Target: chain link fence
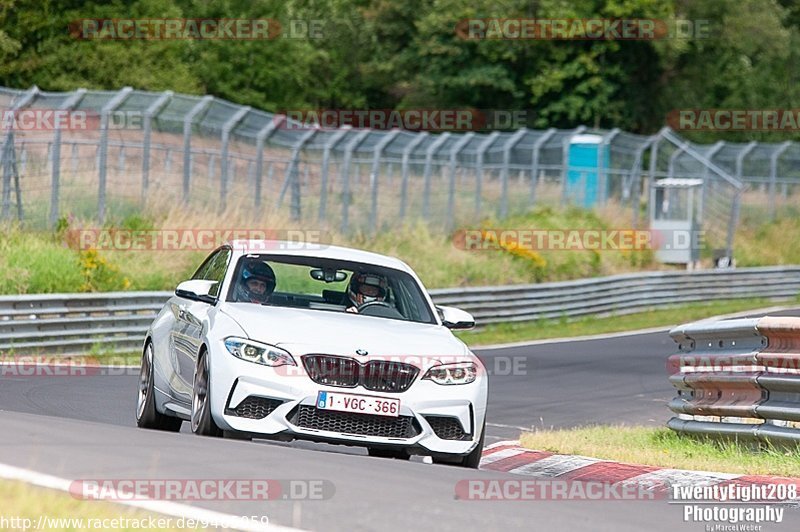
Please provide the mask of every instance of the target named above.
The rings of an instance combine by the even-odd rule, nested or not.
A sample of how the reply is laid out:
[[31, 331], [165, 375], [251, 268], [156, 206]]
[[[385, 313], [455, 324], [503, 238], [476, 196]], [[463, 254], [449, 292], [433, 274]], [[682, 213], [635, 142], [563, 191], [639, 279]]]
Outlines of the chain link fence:
[[[436, 226], [448, 228], [490, 216], [503, 217], [523, 212], [534, 205], [575, 204], [594, 207], [610, 204], [629, 211], [632, 228], [642, 226], [649, 186], [662, 177], [703, 179], [703, 191], [697, 214], [712, 246], [730, 249], [741, 205], [773, 218], [783, 209], [793, 208], [800, 183], [800, 145], [753, 143], [700, 145], [688, 142], [667, 128], [650, 137], [616, 130], [561, 129], [454, 133], [311, 128], [287, 118], [214, 98], [132, 90], [104, 91], [44, 92], [35, 87], [25, 91], [0, 87], [0, 105], [5, 117], [33, 109], [43, 115], [82, 111], [88, 122], [78, 126], [55, 122], [49, 127], [12, 128], [4, 117], [0, 151], [2, 175], [2, 218], [17, 218], [30, 227], [52, 226], [67, 212], [105, 222], [110, 213], [159, 204], [180, 205], [203, 212], [234, 207], [284, 211], [296, 220], [308, 221], [350, 232], [355, 230], [380, 231], [405, 220], [424, 219]], [[570, 161], [571, 141], [585, 134], [596, 134], [600, 143], [590, 164]]]

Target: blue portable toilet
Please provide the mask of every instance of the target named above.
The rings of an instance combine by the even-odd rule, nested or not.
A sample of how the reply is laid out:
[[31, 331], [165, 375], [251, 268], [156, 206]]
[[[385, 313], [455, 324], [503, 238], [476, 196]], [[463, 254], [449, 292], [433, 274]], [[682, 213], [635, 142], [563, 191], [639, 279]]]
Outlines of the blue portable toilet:
[[608, 191], [608, 185], [606, 177], [610, 158], [609, 147], [603, 144], [603, 136], [595, 134], [581, 134], [571, 137], [568, 150], [568, 165], [567, 180], [565, 188], [565, 201], [587, 208], [591, 208], [605, 201]]

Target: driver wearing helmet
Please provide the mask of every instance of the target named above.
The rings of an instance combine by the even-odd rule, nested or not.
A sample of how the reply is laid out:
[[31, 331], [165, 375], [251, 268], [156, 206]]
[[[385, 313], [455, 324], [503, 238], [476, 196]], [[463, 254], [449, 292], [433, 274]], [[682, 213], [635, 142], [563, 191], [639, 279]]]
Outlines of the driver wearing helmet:
[[243, 265], [240, 279], [235, 288], [235, 301], [240, 302], [247, 302], [263, 304], [268, 302], [270, 297], [276, 286], [276, 278], [274, 272], [270, 266], [260, 261], [254, 260], [248, 262]]
[[346, 310], [350, 312], [358, 313], [361, 306], [372, 302], [385, 302], [388, 294], [388, 284], [386, 278], [383, 276], [375, 274], [355, 272], [351, 277], [347, 292], [350, 305]]

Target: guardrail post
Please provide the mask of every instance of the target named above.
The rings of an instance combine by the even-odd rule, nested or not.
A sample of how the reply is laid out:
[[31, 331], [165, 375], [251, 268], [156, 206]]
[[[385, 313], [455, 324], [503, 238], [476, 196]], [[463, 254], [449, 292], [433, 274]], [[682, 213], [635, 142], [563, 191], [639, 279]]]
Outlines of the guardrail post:
[[568, 200], [568, 183], [569, 161], [569, 151], [572, 137], [580, 134], [587, 130], [586, 126], [581, 125], [574, 130], [568, 135], [565, 136], [562, 143], [562, 169], [561, 173], [562, 183], [562, 190], [561, 201], [562, 205], [566, 204]]
[[771, 155], [770, 160], [769, 191], [769, 219], [774, 221], [776, 217], [776, 192], [777, 168], [778, 160], [783, 153], [793, 144], [790, 140], [785, 142], [781, 143]]
[[350, 178], [349, 174], [353, 151], [358, 147], [369, 134], [370, 130], [364, 130], [356, 134], [354, 138], [350, 140], [346, 146], [341, 174], [342, 178], [342, 209], [341, 232], [346, 233], [348, 229], [349, 221], [350, 185]]
[[447, 218], [447, 227], [452, 228], [454, 224], [455, 212], [455, 197], [456, 185], [457, 159], [459, 154], [472, 139], [476, 134], [472, 132], [464, 134], [460, 140], [456, 142], [450, 152], [450, 161], [449, 176], [448, 195]]
[[529, 203], [531, 206], [535, 204], [536, 193], [536, 189], [538, 185], [541, 147], [557, 132], [556, 128], [549, 128], [536, 140], [532, 148], [531, 177], [531, 186]]
[[300, 190], [300, 180], [298, 176], [298, 170], [300, 153], [303, 147], [319, 130], [315, 128], [304, 133], [292, 148], [292, 154], [289, 162], [287, 166], [286, 175], [279, 196], [276, 207], [280, 207], [290, 185], [292, 188], [291, 203], [290, 208], [291, 218], [294, 220], [299, 220], [301, 215]]
[[[61, 157], [61, 140], [62, 136], [61, 121], [55, 121], [54, 135], [52, 147], [51, 188], [49, 226], [54, 227], [58, 219], [59, 215], [60, 181]], [[79, 103], [86, 93], [86, 89], [79, 88], [59, 106], [59, 111], [72, 111]]]
[[524, 128], [514, 133], [503, 145], [503, 165], [501, 171], [501, 200], [499, 210], [499, 217], [502, 219], [506, 217], [508, 213], [508, 184], [511, 150], [516, 146], [528, 130]]
[[431, 181], [431, 169], [433, 156], [439, 149], [450, 137], [452, 133], [446, 132], [440, 134], [438, 138], [430, 145], [426, 151], [426, 156], [423, 177], [424, 182], [423, 189], [423, 199], [422, 214], [424, 219], [429, 220], [429, 212]]
[[370, 174], [371, 201], [370, 220], [370, 230], [376, 232], [378, 220], [378, 200], [379, 180], [380, 160], [382, 153], [386, 146], [390, 143], [400, 134], [401, 130], [392, 130], [384, 135], [384, 136], [376, 145], [374, 149], [373, 156], [372, 166]]
[[409, 172], [409, 162], [411, 154], [430, 134], [427, 132], [420, 132], [405, 148], [402, 155], [401, 184], [401, 200], [399, 212], [399, 216], [401, 220], [405, 218], [407, 207], [408, 192]]
[[[14, 128], [12, 123], [12, 127], [9, 127], [0, 155], [3, 165], [3, 184], [2, 219], [10, 217], [11, 189], [12, 174], [15, 170], [12, 168], [14, 155]], [[13, 104], [9, 110], [12, 114], [17, 111], [29, 105], [39, 93], [38, 87], [34, 85]], [[17, 190], [18, 216], [21, 209], [21, 201], [19, 187]]]
[[223, 124], [221, 135], [221, 172], [220, 195], [220, 213], [226, 209], [227, 192], [229, 177], [229, 147], [230, 133], [236, 126], [244, 118], [251, 108], [247, 106], [241, 108]]
[[475, 202], [475, 215], [480, 216], [482, 204], [482, 187], [483, 181], [484, 159], [485, 153], [500, 135], [500, 131], [494, 131], [479, 145], [476, 154], [476, 179]]
[[106, 204], [107, 174], [108, 138], [109, 114], [121, 105], [133, 90], [131, 87], [125, 87], [108, 101], [101, 111], [100, 122], [101, 132], [98, 159], [99, 182], [98, 187], [98, 220], [101, 225], [105, 220]]
[[286, 118], [282, 115], [273, 115], [271, 120], [256, 134], [256, 162], [254, 192], [254, 205], [257, 209], [261, 205], [262, 187], [264, 152], [266, 142], [281, 124], [285, 122]]
[[150, 160], [152, 125], [152, 120], [169, 102], [173, 95], [173, 91], [164, 91], [145, 111], [143, 121], [143, 137], [142, 160], [142, 181], [141, 198], [140, 202], [143, 207], [146, 205], [149, 186]]
[[192, 159], [191, 148], [192, 126], [195, 117], [209, 106], [214, 98], [211, 96], [205, 96], [199, 100], [197, 104], [185, 115], [183, 126], [183, 194], [183, 203], [188, 204], [190, 195], [191, 173], [191, 165]]
[[331, 152], [340, 141], [347, 136], [351, 130], [349, 126], [338, 129], [325, 144], [323, 150], [323, 154], [321, 166], [321, 180], [320, 201], [318, 215], [318, 220], [323, 221], [327, 215], [327, 205], [330, 158]]

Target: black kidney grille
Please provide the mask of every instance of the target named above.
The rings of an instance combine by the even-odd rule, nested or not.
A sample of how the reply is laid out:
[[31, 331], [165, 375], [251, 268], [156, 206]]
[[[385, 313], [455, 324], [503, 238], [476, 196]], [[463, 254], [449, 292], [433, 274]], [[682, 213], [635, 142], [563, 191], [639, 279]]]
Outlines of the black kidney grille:
[[303, 357], [304, 366], [310, 378], [317, 383], [327, 385], [345, 387], [355, 387], [359, 385], [360, 371], [360, 366], [355, 359], [344, 357], [339, 357], [324, 355], [311, 355]]
[[280, 400], [254, 396], [248, 396], [234, 409], [230, 408], [226, 408], [225, 414], [246, 418], [255, 419], [262, 419], [269, 415], [279, 406], [284, 402]]
[[460, 422], [457, 418], [448, 416], [424, 416], [426, 420], [439, 438], [449, 440], [469, 440], [471, 436], [464, 432], [463, 428]]
[[375, 360], [363, 364], [352, 358], [327, 355], [305, 355], [302, 360], [309, 376], [314, 382], [326, 385], [346, 387], [355, 387], [360, 385], [369, 390], [381, 392], [398, 393], [406, 391], [411, 385], [419, 374], [419, 368], [413, 365], [399, 362]]
[[420, 428], [412, 416], [405, 416], [391, 417], [366, 414], [320, 410], [310, 405], [301, 405], [289, 415], [289, 420], [296, 426], [304, 428], [348, 434], [408, 439], [420, 434]]

